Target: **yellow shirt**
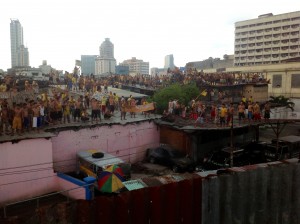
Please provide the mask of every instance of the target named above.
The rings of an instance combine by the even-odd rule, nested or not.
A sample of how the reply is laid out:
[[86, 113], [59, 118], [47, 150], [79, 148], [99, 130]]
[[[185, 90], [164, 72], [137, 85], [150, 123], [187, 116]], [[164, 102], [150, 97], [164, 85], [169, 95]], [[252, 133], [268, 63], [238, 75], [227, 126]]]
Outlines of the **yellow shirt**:
[[220, 110], [220, 117], [225, 117], [227, 113], [227, 108], [223, 107], [225, 108], [222, 107]]

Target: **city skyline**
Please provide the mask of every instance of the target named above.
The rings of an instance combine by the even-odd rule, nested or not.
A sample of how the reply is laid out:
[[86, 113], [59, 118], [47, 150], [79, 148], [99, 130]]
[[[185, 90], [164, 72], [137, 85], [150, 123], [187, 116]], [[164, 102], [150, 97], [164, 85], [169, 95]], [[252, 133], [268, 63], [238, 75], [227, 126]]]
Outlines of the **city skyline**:
[[210, 57], [217, 58], [222, 58], [224, 54], [234, 54], [234, 23], [240, 21], [254, 19], [262, 14], [271, 13], [275, 15], [290, 12], [299, 11], [300, 4], [289, 0], [283, 3], [271, 1], [251, 1], [247, 7], [241, 6], [240, 1], [235, 0], [228, 3], [221, 1], [203, 4], [194, 0], [189, 0], [183, 3], [175, 1], [166, 1], [157, 3], [153, 2], [142, 2], [135, 0], [124, 2], [111, 1], [105, 2], [91, 0], [81, 4], [69, 1], [59, 2], [55, 0], [39, 4], [33, 0], [23, 1], [18, 0], [13, 2], [6, 2], [1, 7], [3, 12], [0, 16], [1, 48], [0, 69], [5, 70], [11, 66], [9, 23], [11, 18], [18, 18], [24, 30], [24, 45], [30, 49], [30, 64], [33, 68], [41, 65], [43, 60], [47, 60], [48, 64], [57, 69], [71, 71], [75, 65], [75, 60], [80, 60], [81, 55], [97, 55], [103, 39], [108, 38], [114, 43], [116, 64], [133, 57], [149, 62], [150, 67], [164, 67], [164, 56], [173, 54], [176, 66], [184, 66], [188, 62], [205, 60]]

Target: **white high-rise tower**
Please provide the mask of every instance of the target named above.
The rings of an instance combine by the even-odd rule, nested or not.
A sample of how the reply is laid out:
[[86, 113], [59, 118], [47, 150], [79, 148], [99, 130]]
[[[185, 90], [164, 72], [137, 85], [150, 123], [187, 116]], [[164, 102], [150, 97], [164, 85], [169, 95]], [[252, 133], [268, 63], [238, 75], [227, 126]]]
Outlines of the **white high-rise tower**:
[[165, 57], [165, 61], [164, 68], [166, 69], [171, 68], [169, 69], [174, 69], [175, 67], [174, 63], [174, 59], [173, 54], [169, 55], [166, 55]]
[[29, 66], [29, 55], [28, 48], [25, 47], [23, 41], [23, 29], [18, 19], [11, 19], [10, 28], [11, 51], [11, 65], [12, 67], [21, 66]]
[[96, 58], [95, 63], [95, 71], [96, 75], [110, 74], [115, 73], [116, 60], [114, 57], [114, 46], [110, 40], [109, 38], [105, 38], [105, 40], [101, 45], [99, 49], [100, 53], [100, 56]]

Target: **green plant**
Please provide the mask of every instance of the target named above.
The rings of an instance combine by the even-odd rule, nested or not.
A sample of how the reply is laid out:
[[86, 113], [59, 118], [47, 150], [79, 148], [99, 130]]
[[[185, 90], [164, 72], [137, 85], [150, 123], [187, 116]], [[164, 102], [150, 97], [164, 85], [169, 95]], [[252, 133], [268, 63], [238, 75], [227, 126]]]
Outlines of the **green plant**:
[[290, 101], [290, 99], [285, 97], [281, 95], [279, 96], [275, 96], [277, 97], [271, 96], [270, 97], [269, 103], [270, 102], [272, 107], [285, 107], [291, 109], [293, 112], [294, 110], [295, 103]]
[[199, 95], [199, 90], [196, 85], [195, 83], [184, 85], [182, 85], [177, 83], [172, 85], [171, 85], [156, 92], [152, 98], [155, 103], [156, 101], [156, 106], [158, 113], [161, 113], [168, 108], [168, 104], [169, 100], [173, 100], [175, 99], [179, 101], [179, 103], [183, 103], [184, 105], [188, 105], [189, 101], [195, 98]]

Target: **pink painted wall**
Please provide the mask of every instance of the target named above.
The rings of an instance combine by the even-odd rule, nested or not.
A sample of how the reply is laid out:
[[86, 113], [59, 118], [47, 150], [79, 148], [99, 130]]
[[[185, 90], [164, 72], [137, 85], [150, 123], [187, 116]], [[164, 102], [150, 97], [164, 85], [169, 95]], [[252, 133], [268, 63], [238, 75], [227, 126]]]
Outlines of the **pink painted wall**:
[[[91, 149], [98, 149], [119, 156], [124, 160], [132, 163], [143, 160], [145, 155], [145, 150], [149, 147], [153, 147], [159, 145], [159, 130], [153, 122], [146, 121], [141, 123], [129, 124], [124, 126], [120, 125], [104, 126], [90, 129], [88, 128], [77, 131], [70, 130], [59, 132], [57, 136], [50, 139], [41, 138], [37, 139], [25, 139], [13, 144], [10, 142], [0, 144], [0, 205], [27, 199], [49, 193], [64, 190], [71, 189], [78, 186], [61, 179], [57, 177], [53, 169], [62, 172], [74, 171], [76, 167], [76, 155], [77, 151]], [[85, 190], [80, 188], [79, 190], [70, 191], [69, 195], [73, 198], [85, 198]]]
[[42, 138], [38, 139], [22, 140], [13, 144], [10, 142], [0, 144], [0, 204], [2, 204], [25, 199], [37, 196], [51, 192], [56, 189], [56, 175], [53, 171], [52, 154], [52, 141]]
[[108, 152], [118, 156], [127, 162], [135, 163], [135, 162], [143, 160], [145, 156], [145, 150], [149, 147], [153, 147], [159, 145], [159, 130], [154, 122], [145, 121], [139, 123], [123, 125], [102, 126], [100, 127], [82, 129], [78, 131], [69, 130], [60, 132], [57, 136], [52, 138], [53, 146], [53, 155], [54, 169], [61, 172], [73, 171], [76, 167], [76, 154], [78, 151], [92, 149], [98, 149], [104, 152]]

